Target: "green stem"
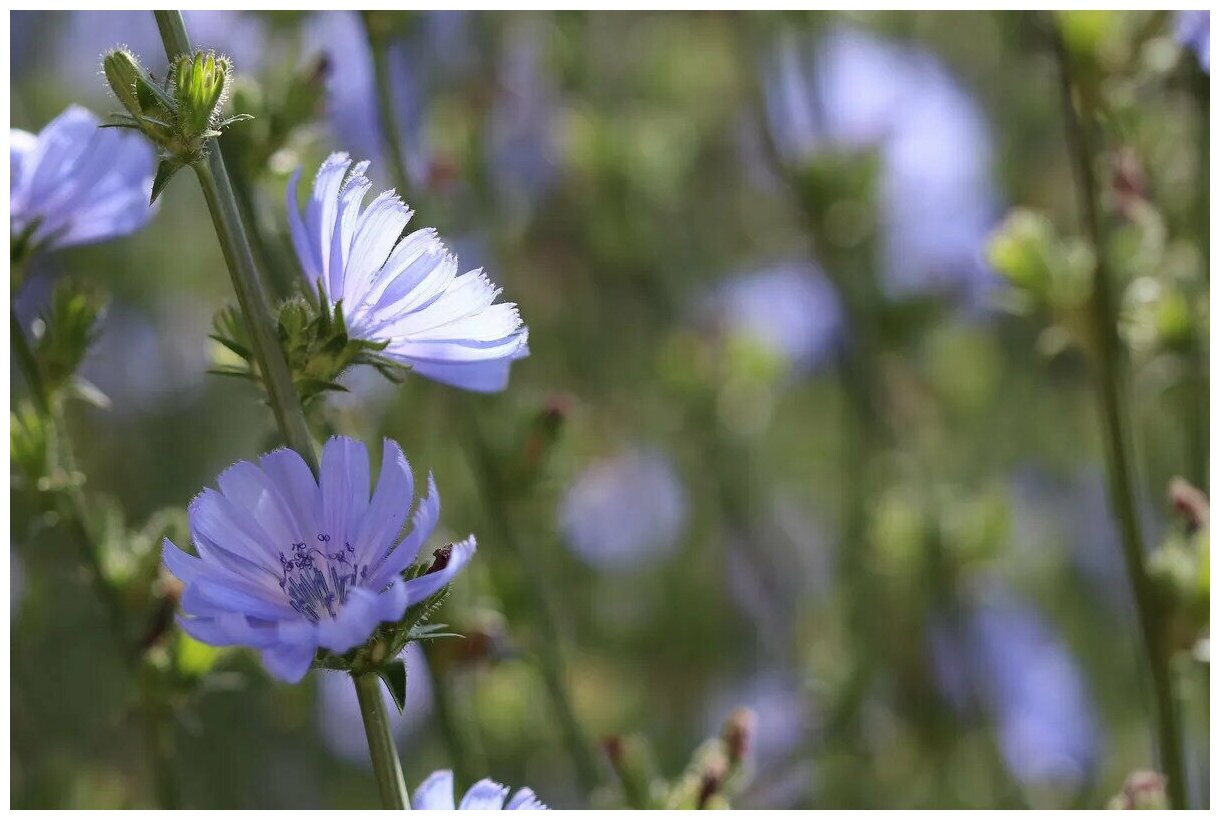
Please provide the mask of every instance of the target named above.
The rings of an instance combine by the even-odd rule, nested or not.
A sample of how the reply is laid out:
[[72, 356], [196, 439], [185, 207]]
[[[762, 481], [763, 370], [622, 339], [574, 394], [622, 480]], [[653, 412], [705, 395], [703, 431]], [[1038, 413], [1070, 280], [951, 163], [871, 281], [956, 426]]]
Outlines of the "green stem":
[[352, 675], [358, 698], [369, 747], [370, 754], [383, 806], [388, 809], [410, 809], [410, 804], [406, 786], [381, 692], [381, 682], [377, 674]]
[[[241, 309], [250, 331], [254, 350], [276, 421], [288, 445], [298, 452], [316, 473], [318, 464], [312, 436], [274, 327], [272, 316], [242, 219], [241, 214], [219, 146], [212, 139], [206, 159], [192, 165], [204, 194]], [[191, 46], [181, 13], [176, 11], [154, 11], [168, 58], [172, 60], [179, 54], [191, 53]]]
[[[1099, 212], [1088, 123], [1081, 121], [1093, 119], [1088, 93], [1075, 94], [1070, 58], [1057, 29], [1053, 36], [1059, 68], [1060, 89], [1069, 148], [1075, 176], [1081, 218], [1094, 252], [1093, 291], [1090, 305], [1096, 344], [1096, 379], [1103, 425], [1111, 507], [1118, 520], [1123, 555], [1137, 613], [1146, 660], [1152, 678], [1158, 746], [1171, 804], [1175, 808], [1186, 808], [1185, 774], [1181, 734], [1174, 691], [1170, 649], [1166, 645], [1144, 561], [1144, 549], [1137, 511], [1124, 408], [1122, 350], [1116, 323], [1115, 300]], [[1080, 113], [1074, 98], [1079, 99]]]
[[400, 195], [405, 197], [410, 187], [406, 172], [407, 165], [402, 150], [403, 141], [394, 109], [388, 52], [388, 34], [375, 16], [385, 12], [362, 11], [361, 18], [369, 44], [372, 59], [378, 110], [378, 117], [381, 128], [382, 140], [390, 164], [396, 187]]

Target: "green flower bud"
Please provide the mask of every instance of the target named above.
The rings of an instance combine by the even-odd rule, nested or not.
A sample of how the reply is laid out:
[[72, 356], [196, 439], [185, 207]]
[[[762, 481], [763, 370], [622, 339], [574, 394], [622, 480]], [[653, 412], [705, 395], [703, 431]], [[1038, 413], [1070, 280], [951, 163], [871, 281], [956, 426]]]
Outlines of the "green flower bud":
[[114, 49], [104, 55], [102, 68], [108, 84], [127, 113], [114, 114], [114, 121], [105, 126], [128, 128], [141, 131], [157, 148], [161, 156], [152, 192], [152, 201], [156, 200], [171, 179], [183, 166], [201, 161], [206, 153], [206, 141], [221, 134], [228, 125], [251, 118], [243, 113], [220, 122], [218, 113], [223, 106], [231, 81], [231, 63], [209, 51], [180, 56], [173, 62], [165, 85], [158, 84], [133, 53], [125, 49]]
[[103, 58], [103, 73], [111, 89], [119, 101], [132, 117], [139, 117], [143, 112], [143, 106], [137, 91], [137, 82], [144, 77], [145, 73], [135, 56], [124, 48], [107, 53]]
[[231, 64], [227, 58], [217, 56], [214, 52], [201, 50], [192, 55], [180, 55], [174, 63], [171, 71], [179, 125], [186, 136], [198, 138], [217, 135], [211, 132], [216, 129], [220, 109], [226, 99], [231, 81]]

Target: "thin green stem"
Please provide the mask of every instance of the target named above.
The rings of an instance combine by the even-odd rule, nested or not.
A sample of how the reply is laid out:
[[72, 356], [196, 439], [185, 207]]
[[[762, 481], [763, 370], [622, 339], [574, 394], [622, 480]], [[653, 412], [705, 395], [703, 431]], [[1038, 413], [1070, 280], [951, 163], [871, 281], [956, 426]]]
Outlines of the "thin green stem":
[[369, 746], [370, 755], [383, 806], [388, 809], [410, 809], [410, 804], [406, 786], [381, 692], [381, 682], [377, 674], [352, 675], [358, 699]]
[[1169, 799], [1174, 808], [1186, 808], [1186, 788], [1181, 735], [1169, 653], [1144, 562], [1144, 548], [1135, 500], [1134, 475], [1130, 460], [1123, 383], [1123, 352], [1118, 334], [1112, 278], [1109, 272], [1093, 168], [1094, 155], [1090, 142], [1089, 130], [1093, 117], [1089, 94], [1080, 92], [1073, 82], [1071, 61], [1058, 30], [1052, 35], [1059, 67], [1060, 92], [1081, 217], [1094, 253], [1093, 291], [1090, 305], [1096, 345], [1096, 380], [1103, 426], [1111, 508], [1118, 519], [1123, 556], [1138, 616], [1146, 660], [1152, 678], [1156, 729], [1161, 765], [1168, 782]]
[[405, 196], [410, 187], [406, 172], [407, 167], [402, 149], [403, 141], [394, 108], [388, 46], [388, 34], [375, 15], [384, 15], [384, 12], [361, 11], [361, 18], [369, 44], [372, 60], [379, 119], [383, 145], [387, 153], [395, 183], [400, 195]]
[[536, 641], [534, 657], [582, 788], [591, 792], [599, 783], [597, 761], [577, 717], [568, 691], [562, 641], [553, 612], [549, 591], [543, 581], [539, 580], [536, 570], [541, 564], [525, 541], [517, 537], [507, 509], [507, 494], [495, 458], [478, 422], [469, 408], [463, 407], [459, 414], [465, 427], [461, 436], [477, 482], [484, 506], [498, 543], [518, 566], [526, 568], [525, 575], [532, 586], [529, 597], [534, 609], [534, 618], [540, 634]]
[[[206, 159], [192, 165], [204, 194], [241, 309], [249, 329], [254, 350], [277, 424], [289, 446], [298, 452], [316, 473], [317, 459], [312, 436], [274, 327], [272, 316], [241, 214], [219, 146], [212, 139]], [[181, 13], [176, 11], [154, 11], [167, 56], [171, 60], [192, 50]]]

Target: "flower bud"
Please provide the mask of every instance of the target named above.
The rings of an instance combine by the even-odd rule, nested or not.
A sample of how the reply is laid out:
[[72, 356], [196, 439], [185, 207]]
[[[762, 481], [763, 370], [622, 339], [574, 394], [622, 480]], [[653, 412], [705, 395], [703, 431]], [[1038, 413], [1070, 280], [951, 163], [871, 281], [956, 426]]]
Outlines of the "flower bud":
[[124, 49], [118, 49], [105, 54], [103, 58], [103, 73], [111, 89], [119, 101], [133, 117], [140, 117], [144, 110], [137, 91], [137, 83], [146, 77], [144, 70], [132, 53]]
[[227, 96], [231, 80], [231, 64], [227, 58], [219, 57], [213, 52], [199, 50], [193, 55], [179, 55], [172, 68], [174, 95], [178, 108], [178, 121], [186, 136], [199, 138], [217, 135], [210, 132], [215, 129], [220, 108]]

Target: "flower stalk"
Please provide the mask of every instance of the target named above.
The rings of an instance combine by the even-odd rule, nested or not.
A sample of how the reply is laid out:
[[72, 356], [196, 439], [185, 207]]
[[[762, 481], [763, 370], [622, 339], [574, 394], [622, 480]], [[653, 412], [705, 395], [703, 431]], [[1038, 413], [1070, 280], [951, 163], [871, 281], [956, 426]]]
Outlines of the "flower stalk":
[[[213, 144], [204, 157], [192, 163], [209, 209], [241, 309], [249, 328], [254, 351], [265, 380], [269, 403], [286, 442], [303, 457], [316, 474], [317, 468], [316, 451], [300, 401], [295, 391], [283, 352], [279, 347], [264, 287], [256, 267], [253, 254], [219, 146]], [[176, 11], [154, 11], [168, 57], [172, 61], [180, 55], [190, 53], [191, 47], [181, 13]]]
[[[278, 425], [287, 443], [302, 456], [316, 475], [319, 471], [316, 451], [302, 406], [294, 387], [284, 354], [276, 337], [273, 321], [221, 151], [214, 143], [203, 160], [193, 164], [216, 230], [242, 311], [250, 330], [255, 355], [262, 370], [269, 400]], [[382, 700], [377, 676], [366, 674], [354, 679], [382, 801], [386, 808], [397, 809], [410, 807], [405, 784]], [[190, 53], [191, 47], [181, 12], [176, 11], [154, 11], [168, 58], [172, 61], [179, 55]]]
[[1112, 278], [1108, 266], [1093, 168], [1094, 155], [1088, 130], [1094, 118], [1091, 101], [1074, 80], [1071, 59], [1057, 27], [1052, 32], [1069, 152], [1075, 178], [1080, 216], [1094, 253], [1090, 310], [1096, 338], [1095, 376], [1102, 421], [1111, 508], [1118, 521], [1124, 562], [1138, 617], [1145, 659], [1152, 679], [1157, 743], [1172, 808], [1186, 808], [1186, 789], [1181, 733], [1174, 690], [1171, 653], [1166, 645], [1145, 562], [1145, 553], [1135, 500], [1133, 468], [1131, 464], [1123, 382], [1123, 353], [1118, 331]]
[[368, 673], [353, 676], [369, 746], [370, 755], [378, 785], [383, 806], [388, 809], [410, 809], [410, 804], [406, 786], [381, 692], [381, 680], [376, 674]]

